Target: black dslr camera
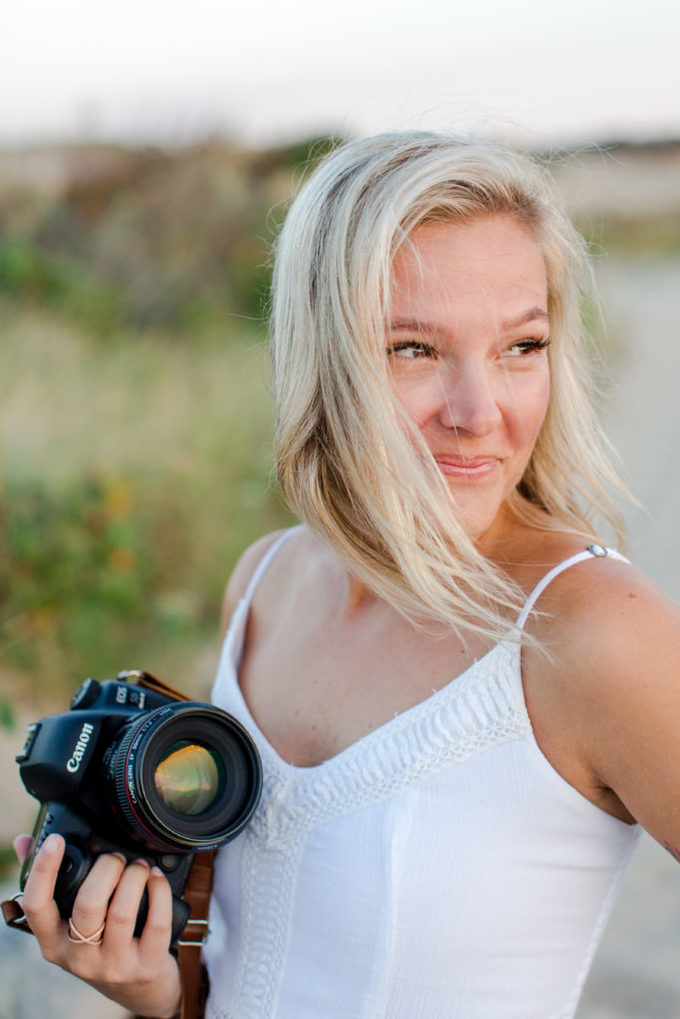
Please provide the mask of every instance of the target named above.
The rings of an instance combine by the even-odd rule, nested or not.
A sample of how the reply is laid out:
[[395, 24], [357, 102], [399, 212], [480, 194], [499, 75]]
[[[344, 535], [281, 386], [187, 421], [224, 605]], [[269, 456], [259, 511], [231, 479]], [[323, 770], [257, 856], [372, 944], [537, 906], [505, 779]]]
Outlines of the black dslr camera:
[[[25, 746], [16, 758], [24, 786], [42, 804], [34, 828], [35, 847], [22, 867], [21, 886], [23, 890], [35, 853], [49, 834], [57, 831], [67, 843], [55, 890], [55, 900], [64, 919], [70, 917], [75, 897], [94, 860], [102, 853], [120, 851], [130, 860], [142, 858], [164, 871], [173, 891], [172, 942], [176, 941], [188, 920], [189, 907], [180, 899], [196, 853], [212, 850], [234, 838], [248, 822], [258, 804], [262, 781], [259, 755], [249, 735], [236, 719], [212, 705], [176, 699], [157, 689], [170, 690], [144, 672], [121, 672], [116, 681], [86, 680], [76, 693], [67, 712], [49, 716], [29, 726]], [[135, 934], [140, 935], [146, 918], [146, 902], [142, 900]]]

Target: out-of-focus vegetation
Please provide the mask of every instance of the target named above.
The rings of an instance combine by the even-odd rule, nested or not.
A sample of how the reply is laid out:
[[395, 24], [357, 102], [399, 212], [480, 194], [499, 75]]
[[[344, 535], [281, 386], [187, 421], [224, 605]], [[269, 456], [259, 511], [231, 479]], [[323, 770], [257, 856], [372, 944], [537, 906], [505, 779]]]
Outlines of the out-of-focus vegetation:
[[[636, 258], [662, 255], [680, 259], [680, 208], [643, 216], [605, 216], [600, 226], [600, 233], [606, 240], [606, 246], [608, 251], [632, 256]], [[680, 194], [680, 181], [677, 188]]]
[[238, 555], [251, 540], [289, 520], [271, 478], [272, 410], [267, 390], [265, 315], [270, 246], [294, 182], [329, 143], [322, 140], [272, 152], [248, 154], [217, 142], [183, 153], [97, 149], [9, 155], [11, 173], [0, 161], [0, 308], [4, 336], [0, 351], [0, 523], [4, 545], [0, 566], [0, 720], [10, 724], [12, 702], [64, 699], [86, 675], [110, 676], [121, 667], [142, 666], [187, 689], [206, 693], [214, 660], [206, 661], [205, 646], [215, 651], [222, 587]]
[[565, 153], [554, 158], [552, 169], [567, 198], [567, 204], [580, 230], [592, 243], [596, 254], [601, 248], [607, 253], [636, 258], [680, 257], [680, 140], [668, 140], [645, 144], [618, 142]]
[[209, 324], [222, 328], [236, 316], [260, 318], [269, 278], [269, 244], [280, 221], [294, 178], [330, 146], [329, 140], [321, 139], [279, 150], [249, 153], [219, 141], [181, 152], [93, 147], [15, 154], [0, 161], [0, 294], [69, 314], [84, 327], [102, 337], [114, 330], [160, 328], [174, 335], [189, 335]]
[[104, 342], [40, 312], [18, 314], [6, 305], [2, 309], [5, 328], [0, 360], [2, 383], [3, 484], [0, 499], [4, 553], [0, 563], [0, 603], [2, 607], [2, 665], [33, 695], [72, 688], [87, 674], [110, 675], [112, 669], [138, 664], [171, 676], [181, 686], [197, 679], [192, 659], [209, 633], [215, 640], [221, 589], [235, 557], [250, 540], [281, 523], [284, 511], [269, 478], [271, 463], [271, 409], [267, 393], [262, 336], [243, 326], [237, 335], [201, 333], [181, 345], [153, 336], [112, 335]]
[[[224, 582], [238, 554], [253, 538], [288, 521], [271, 478], [271, 408], [266, 386], [265, 325], [270, 248], [294, 183], [331, 143], [323, 139], [275, 151], [248, 153], [221, 141], [177, 153], [94, 147], [0, 154], [0, 309], [4, 334], [0, 352], [0, 520], [4, 549], [0, 564], [0, 723], [10, 724], [9, 706], [23, 699], [61, 701], [89, 673], [105, 678], [121, 667], [142, 666], [189, 690], [206, 693], [217, 647], [217, 621]], [[667, 213], [635, 214], [628, 204], [602, 209], [591, 200], [579, 220], [600, 246], [677, 252], [678, 223]], [[593, 174], [580, 159], [574, 190], [592, 188]]]

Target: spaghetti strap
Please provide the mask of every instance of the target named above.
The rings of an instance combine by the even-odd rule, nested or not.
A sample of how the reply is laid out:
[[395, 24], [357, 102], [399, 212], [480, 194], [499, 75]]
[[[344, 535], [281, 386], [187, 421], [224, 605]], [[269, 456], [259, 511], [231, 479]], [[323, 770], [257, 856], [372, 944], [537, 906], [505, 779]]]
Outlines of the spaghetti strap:
[[254, 594], [257, 586], [272, 560], [282, 545], [294, 534], [300, 531], [304, 525], [300, 524], [284, 531], [270, 546], [260, 560], [251, 577], [241, 601], [246, 607], [250, 606]]
[[299, 531], [305, 525], [299, 525], [286, 530], [273, 541], [258, 563], [250, 578], [244, 594], [239, 600], [231, 617], [224, 639], [222, 647], [222, 655], [233, 662], [237, 669], [243, 652], [243, 644], [250, 607], [257, 586], [269, 565], [280, 548], [291, 536]]
[[554, 578], [570, 567], [589, 558], [614, 558], [624, 562], [630, 562], [616, 550], [597, 544], [592, 544], [585, 549], [567, 558], [555, 566], [542, 578], [529, 595], [517, 619], [516, 627], [519, 631], [523, 630], [529, 615], [539, 597]]

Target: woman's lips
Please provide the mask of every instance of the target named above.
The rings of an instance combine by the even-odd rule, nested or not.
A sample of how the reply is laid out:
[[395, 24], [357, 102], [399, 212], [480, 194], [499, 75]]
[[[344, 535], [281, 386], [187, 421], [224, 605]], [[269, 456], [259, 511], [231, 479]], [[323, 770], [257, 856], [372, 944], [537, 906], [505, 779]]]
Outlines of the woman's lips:
[[435, 459], [442, 473], [450, 477], [465, 478], [471, 479], [484, 477], [491, 473], [499, 463], [499, 459], [494, 456], [466, 457], [459, 456], [437, 455]]

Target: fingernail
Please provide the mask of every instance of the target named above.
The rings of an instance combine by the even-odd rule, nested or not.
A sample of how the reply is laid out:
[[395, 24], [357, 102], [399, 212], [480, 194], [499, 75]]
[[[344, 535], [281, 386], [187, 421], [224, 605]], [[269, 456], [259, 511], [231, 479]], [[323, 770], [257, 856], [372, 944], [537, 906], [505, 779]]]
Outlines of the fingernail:
[[62, 836], [56, 833], [51, 833], [45, 840], [43, 845], [46, 853], [54, 854], [61, 851], [64, 840]]
[[114, 852], [110, 855], [112, 855], [118, 859], [125, 865], [127, 864], [127, 859], [125, 855], [121, 852]]
[[164, 875], [162, 871], [158, 866], [154, 866], [153, 868], [152, 866], [150, 873], [155, 876], [159, 876], [164, 877]]
[[137, 858], [133, 860], [132, 859], [131, 863], [140, 865], [147, 869], [149, 869], [149, 864], [145, 859], [141, 858]]

